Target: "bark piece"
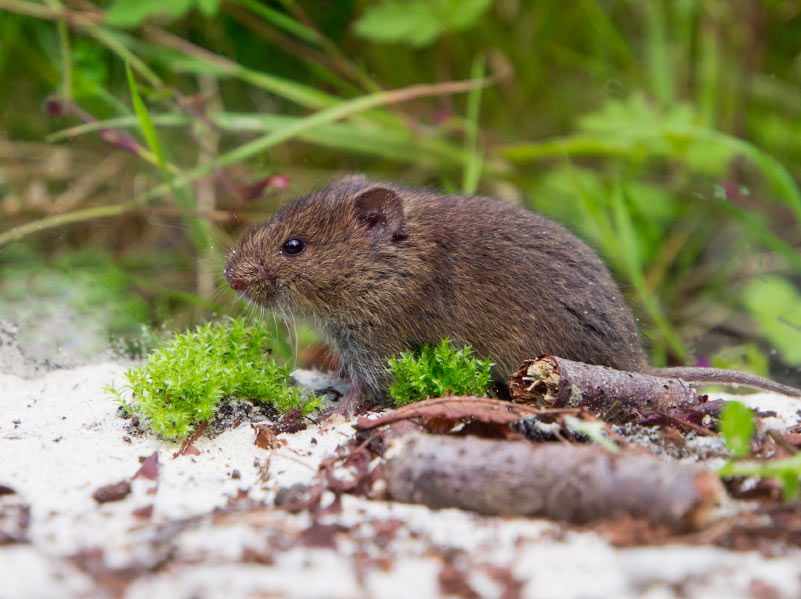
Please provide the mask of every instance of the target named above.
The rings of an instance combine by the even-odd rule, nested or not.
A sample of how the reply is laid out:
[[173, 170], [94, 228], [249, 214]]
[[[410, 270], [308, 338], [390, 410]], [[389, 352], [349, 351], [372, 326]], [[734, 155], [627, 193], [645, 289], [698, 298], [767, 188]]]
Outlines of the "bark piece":
[[699, 396], [693, 387], [681, 379], [669, 379], [641, 373], [621, 371], [608, 367], [581, 363], [550, 355], [543, 355], [538, 358], [527, 360], [510, 379], [510, 390], [513, 401], [547, 408], [586, 407], [599, 414], [607, 421], [621, 423], [631, 420], [640, 414], [650, 412], [665, 413], [673, 408], [697, 406], [705, 401], [706, 396]]
[[664, 461], [651, 455], [631, 452], [611, 453], [597, 446], [560, 445], [552, 444], [536, 445], [526, 441], [493, 440], [439, 435], [412, 434], [393, 443], [384, 471], [388, 494], [396, 500], [408, 503], [420, 503], [436, 509], [455, 507], [490, 515], [543, 517], [580, 524], [617, 517], [645, 518], [676, 531], [692, 530], [709, 521], [713, 509], [726, 494], [716, 475], [695, 466]]
[[99, 504], [121, 500], [131, 493], [131, 485], [129, 481], [124, 480], [119, 482], [101, 487], [94, 492], [92, 496]]
[[28, 532], [31, 521], [31, 509], [29, 505], [24, 503], [18, 498], [14, 497], [0, 501], [0, 546], [7, 544], [29, 542]]

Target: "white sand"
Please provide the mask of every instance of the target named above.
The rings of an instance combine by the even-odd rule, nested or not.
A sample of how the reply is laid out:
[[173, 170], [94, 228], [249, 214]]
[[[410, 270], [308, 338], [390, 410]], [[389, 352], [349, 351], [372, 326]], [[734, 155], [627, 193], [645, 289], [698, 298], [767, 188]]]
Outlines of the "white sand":
[[[348, 422], [282, 436], [289, 445], [269, 453], [253, 445], [254, 433], [248, 423], [212, 439], [197, 440], [200, 455], [171, 458], [178, 446], [147, 436], [129, 438], [103, 386], [113, 380], [121, 384], [124, 366], [106, 363], [69, 370], [56, 370], [32, 381], [0, 374], [0, 483], [12, 487], [18, 494], [0, 497], [0, 514], [9, 513], [9, 506], [27, 503], [32, 511], [27, 543], [0, 545], [0, 598], [37, 597], [122, 596], [141, 599], [205, 597], [441, 597], [441, 580], [450, 572], [485, 597], [515, 596], [509, 590], [516, 585], [522, 597], [751, 597], [765, 585], [780, 597], [801, 597], [801, 552], [794, 550], [773, 558], [706, 547], [671, 546], [616, 550], [596, 534], [577, 532], [541, 520], [483, 517], [458, 510], [433, 511], [421, 506], [393, 504], [345, 496], [342, 514], [321, 516], [321, 524], [344, 527], [327, 535], [337, 548], [309, 547], [299, 541], [311, 522], [310, 516], [270, 508], [230, 511], [214, 516], [213, 509], [226, 507], [242, 488], [252, 502], [269, 501], [277, 488], [312, 480], [320, 460], [353, 432]], [[99, 487], [129, 478], [140, 468], [139, 458], [159, 452], [159, 480], [134, 479], [132, 493], [121, 501], [98, 505], [91, 496]], [[801, 402], [766, 394], [745, 397], [746, 402], [777, 411], [784, 422], [796, 422]], [[131, 512], [152, 503], [154, 510], [151, 520], [136, 519]], [[72, 559], [80, 552], [87, 556], [94, 550], [95, 559]]]

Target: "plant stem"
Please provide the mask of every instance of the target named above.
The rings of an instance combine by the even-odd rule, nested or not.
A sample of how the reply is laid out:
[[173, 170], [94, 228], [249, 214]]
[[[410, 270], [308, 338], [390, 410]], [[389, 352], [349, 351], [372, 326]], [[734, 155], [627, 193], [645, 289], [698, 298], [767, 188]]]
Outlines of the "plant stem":
[[27, 236], [45, 230], [60, 227], [72, 223], [120, 215], [138, 208], [131, 204], [123, 204], [108, 206], [100, 206], [45, 218], [18, 226], [7, 231], [0, 233], [0, 246], [11, 242], [18, 241]]

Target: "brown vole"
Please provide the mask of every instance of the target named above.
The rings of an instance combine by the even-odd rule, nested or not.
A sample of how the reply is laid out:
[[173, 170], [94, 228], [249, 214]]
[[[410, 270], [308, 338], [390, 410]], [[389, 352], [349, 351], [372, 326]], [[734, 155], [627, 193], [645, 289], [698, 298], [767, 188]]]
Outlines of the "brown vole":
[[353, 383], [342, 405], [343, 412], [354, 409], [360, 399], [383, 396], [389, 384], [387, 360], [394, 355], [449, 338], [459, 347], [470, 343], [478, 356], [492, 358], [496, 380], [504, 384], [526, 357], [547, 353], [578, 361], [694, 381], [743, 384], [798, 396], [800, 391], [747, 373], [701, 368], [654, 369], [647, 365], [635, 320], [601, 259], [584, 243], [557, 223], [528, 210], [485, 197], [465, 198], [371, 182], [358, 175], [344, 179], [282, 208], [274, 218], [247, 236], [229, 256], [223, 273], [233, 289], [254, 303], [277, 311], [310, 317], [328, 343], [337, 352]]

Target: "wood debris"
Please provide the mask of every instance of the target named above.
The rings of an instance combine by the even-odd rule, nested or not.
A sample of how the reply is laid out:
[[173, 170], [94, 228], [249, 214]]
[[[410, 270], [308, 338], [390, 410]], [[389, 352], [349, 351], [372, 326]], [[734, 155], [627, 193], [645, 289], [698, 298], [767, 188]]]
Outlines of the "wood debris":
[[652, 455], [633, 451], [613, 453], [594, 445], [552, 444], [533, 444], [527, 441], [498, 440], [414, 433], [392, 443], [383, 472], [389, 496], [398, 501], [423, 504], [433, 508], [455, 507], [492, 515], [545, 517], [580, 524], [617, 517], [644, 518], [677, 531], [693, 530], [709, 522], [726, 493], [716, 474], [695, 466], [660, 459]]

